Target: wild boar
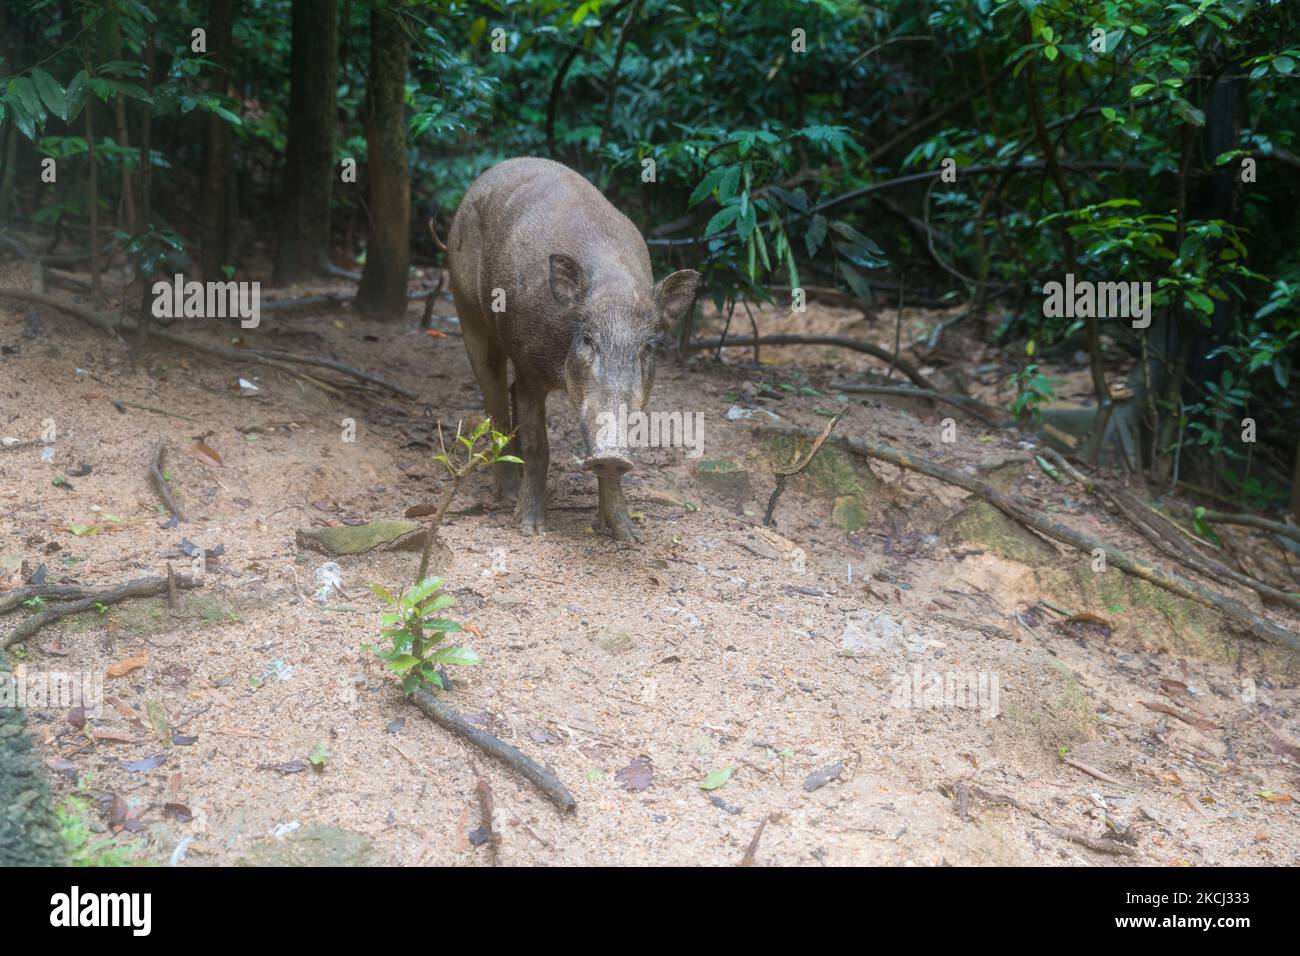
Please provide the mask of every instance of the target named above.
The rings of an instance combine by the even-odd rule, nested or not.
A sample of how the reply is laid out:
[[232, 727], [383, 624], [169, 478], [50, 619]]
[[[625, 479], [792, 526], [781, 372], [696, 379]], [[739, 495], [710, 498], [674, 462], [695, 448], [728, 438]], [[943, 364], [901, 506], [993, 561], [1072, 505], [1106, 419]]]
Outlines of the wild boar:
[[[636, 227], [581, 175], [559, 163], [539, 158], [515, 158], [488, 169], [469, 187], [452, 220], [447, 243], [451, 289], [460, 319], [469, 360], [483, 394], [486, 411], [499, 428], [508, 422], [516, 431], [522, 467], [509, 463], [495, 465], [496, 492], [503, 497], [518, 495], [517, 513], [525, 534], [544, 532], [549, 455], [545, 403], [550, 392], [565, 389], [577, 413], [587, 452], [583, 467], [597, 476], [599, 503], [595, 528], [621, 540], [640, 539], [627, 511], [621, 477], [633, 468], [631, 453], [601, 416], [645, 410], [653, 384], [659, 336], [672, 327], [693, 304], [700, 273], [690, 269], [674, 272], [655, 286], [647, 247]], [[513, 382], [507, 386], [507, 362], [514, 368]]]

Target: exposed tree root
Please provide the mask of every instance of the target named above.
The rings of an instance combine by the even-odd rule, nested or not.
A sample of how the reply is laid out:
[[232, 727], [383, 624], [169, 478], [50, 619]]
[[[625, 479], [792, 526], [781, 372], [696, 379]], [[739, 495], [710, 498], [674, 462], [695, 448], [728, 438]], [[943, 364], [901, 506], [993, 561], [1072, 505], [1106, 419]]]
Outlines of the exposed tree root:
[[[17, 625], [3, 640], [0, 646], [6, 649], [15, 644], [27, 640], [44, 627], [64, 617], [94, 609], [99, 605], [115, 604], [126, 600], [160, 595], [168, 592], [170, 578], [157, 576], [134, 579], [113, 589], [89, 593], [84, 597], [48, 607]], [[201, 588], [201, 582], [185, 576], [176, 575], [174, 579], [175, 588]]]
[[419, 688], [411, 699], [423, 712], [443, 727], [513, 768], [536, 786], [563, 812], [572, 811], [576, 806], [576, 801], [564, 785], [552, 774], [516, 748], [471, 724], [461, 715], [445, 703], [435, 693]]
[[941, 393], [933, 390], [899, 385], [850, 384], [833, 382], [827, 388], [848, 393], [906, 397], [918, 397], [951, 405], [991, 427], [1000, 429], [1014, 426], [1014, 420], [1008, 417], [1000, 422], [991, 417], [997, 411], [967, 396]]
[[[379, 386], [403, 397], [414, 399], [419, 396], [414, 392], [374, 375], [333, 360], [267, 349], [237, 349], [217, 346], [191, 339], [163, 329], [151, 329], [150, 336], [190, 349], [236, 362], [254, 362], [294, 371], [288, 366], [295, 364], [321, 367], [340, 372], [363, 382]], [[0, 287], [0, 299], [9, 298], [46, 305], [64, 312], [110, 334], [115, 334], [119, 331], [107, 320], [90, 310], [57, 297], [25, 290]], [[127, 332], [135, 329], [134, 325], [123, 324], [121, 331]], [[322, 384], [317, 380], [308, 378], [315, 384]]]
[[[1045, 536], [1090, 554], [1099, 549], [1105, 554], [1108, 562], [1126, 572], [1189, 600], [1217, 610], [1243, 630], [1257, 637], [1300, 651], [1300, 636], [1269, 619], [1258, 614], [1236, 599], [1210, 590], [1185, 578], [1164, 571], [1092, 536], [1056, 522], [1035, 510], [1024, 499], [1010, 496], [971, 476], [917, 456], [850, 436], [835, 436], [830, 440], [856, 454], [886, 462], [900, 468], [918, 472], [973, 493], [1020, 523]], [[817, 432], [795, 426], [772, 424], [755, 424], [750, 427], [757, 432], [815, 439]]]
[[[763, 346], [792, 345], [827, 345], [851, 349], [871, 355], [895, 366], [917, 386], [931, 392], [936, 390], [912, 363], [870, 342], [840, 336], [811, 336], [788, 334], [779, 334], [759, 337], [729, 337], [724, 341], [727, 347]], [[688, 350], [715, 349], [724, 343], [722, 338], [689, 341], [685, 346]]]

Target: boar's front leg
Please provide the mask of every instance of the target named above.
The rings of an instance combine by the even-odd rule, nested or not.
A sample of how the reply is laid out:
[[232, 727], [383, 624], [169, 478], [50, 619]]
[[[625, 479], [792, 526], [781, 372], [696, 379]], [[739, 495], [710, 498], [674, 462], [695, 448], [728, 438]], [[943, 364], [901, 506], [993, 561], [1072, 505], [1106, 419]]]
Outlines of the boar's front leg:
[[634, 541], [640, 544], [643, 540], [642, 535], [635, 526], [628, 512], [623, 490], [621, 477], [598, 477], [598, 494], [599, 498], [598, 511], [594, 529], [621, 541]]
[[527, 388], [516, 379], [515, 385], [516, 423], [524, 465], [524, 472], [517, 510], [523, 532], [529, 535], [545, 532], [546, 489], [549, 460], [545, 405], [546, 391]]

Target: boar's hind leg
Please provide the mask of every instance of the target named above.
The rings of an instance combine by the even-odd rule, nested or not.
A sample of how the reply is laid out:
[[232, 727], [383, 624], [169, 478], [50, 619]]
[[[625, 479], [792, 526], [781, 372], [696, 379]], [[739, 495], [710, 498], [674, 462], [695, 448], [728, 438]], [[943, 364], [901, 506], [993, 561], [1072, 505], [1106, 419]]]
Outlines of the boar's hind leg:
[[521, 528], [525, 534], [539, 534], [545, 531], [546, 489], [549, 461], [549, 449], [545, 413], [546, 391], [525, 388], [516, 380], [514, 391], [516, 402], [516, 422], [524, 465], [523, 483], [520, 492], [517, 512], [521, 521]]
[[643, 538], [629, 515], [623, 490], [621, 477], [613, 478], [602, 478], [597, 478], [598, 486], [598, 510], [594, 530], [607, 534], [618, 540], [642, 542]]
[[[458, 299], [457, 304], [469, 361], [484, 397], [485, 408], [495, 430], [508, 434], [512, 427], [510, 404], [507, 388], [507, 363], [505, 354], [492, 339], [484, 323], [469, 316], [467, 309], [462, 308]], [[497, 497], [508, 499], [518, 494], [520, 479], [519, 466], [511, 463], [500, 463], [493, 466]]]

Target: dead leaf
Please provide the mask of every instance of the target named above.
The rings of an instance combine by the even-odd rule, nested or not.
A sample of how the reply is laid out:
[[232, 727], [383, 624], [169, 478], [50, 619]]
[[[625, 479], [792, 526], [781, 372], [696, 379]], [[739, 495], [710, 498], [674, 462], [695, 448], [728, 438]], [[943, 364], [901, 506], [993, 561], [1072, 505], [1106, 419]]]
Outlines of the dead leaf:
[[1259, 790], [1256, 795], [1265, 800], [1270, 802], [1281, 803], [1289, 803], [1293, 801], [1292, 796], [1288, 794], [1275, 792], [1267, 789]]
[[148, 661], [147, 653], [129, 657], [111, 666], [106, 673], [106, 678], [116, 678], [124, 676], [147, 665]]
[[191, 454], [201, 462], [217, 467], [223, 467], [223, 461], [221, 456], [201, 439], [195, 441], [189, 450]]
[[624, 768], [615, 774], [615, 781], [625, 790], [633, 792], [640, 792], [645, 790], [651, 785], [653, 773], [652, 763], [649, 757], [643, 755], [635, 758]]
[[1088, 612], [1079, 612], [1066, 618], [1063, 623], [1085, 623], [1092, 624], [1107, 628], [1112, 628], [1111, 624], [1107, 619], [1095, 614]]
[[70, 760], [60, 756], [54, 756], [45, 759], [44, 763], [49, 770], [56, 772], [64, 772], [74, 776], [77, 770], [77, 765]]
[[1150, 702], [1142, 701], [1143, 705], [1151, 710], [1170, 715], [1191, 726], [1204, 730], [1217, 729], [1218, 725], [1209, 719], [1188, 713], [1173, 706], [1159, 702]]
[[91, 732], [92, 739], [105, 743], [137, 744], [145, 742], [145, 738], [127, 736], [120, 732], [111, 730], [95, 730]]
[[119, 761], [119, 767], [122, 769], [132, 773], [152, 770], [157, 768], [166, 762], [168, 755], [165, 753], [160, 753], [135, 761]]
[[180, 803], [169, 802], [164, 804], [163, 809], [163, 816], [167, 819], [182, 823], [187, 823], [192, 821], [193, 815], [189, 807]]

